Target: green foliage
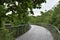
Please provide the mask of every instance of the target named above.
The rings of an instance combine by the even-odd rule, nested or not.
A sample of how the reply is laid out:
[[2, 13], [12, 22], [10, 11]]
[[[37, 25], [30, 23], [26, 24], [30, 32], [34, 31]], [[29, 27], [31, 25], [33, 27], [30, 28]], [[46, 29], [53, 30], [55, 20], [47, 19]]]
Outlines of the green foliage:
[[11, 36], [9, 32], [7, 29], [0, 29], [0, 40], [13, 40], [12, 34]]
[[[7, 30], [5, 26], [6, 22], [9, 22], [13, 27], [18, 25], [21, 24], [19, 25], [24, 24], [28, 24], [28, 19], [29, 21], [28, 17], [29, 19], [28, 15], [29, 11], [28, 13], [28, 7], [31, 11], [31, 13], [33, 13], [32, 9], [35, 8], [40, 8], [40, 4], [46, 1], [44, 0], [0, 0], [0, 29], [3, 29], [1, 30], [0, 31], [0, 40], [9, 40], [13, 40], [13, 35], [10, 34]], [[9, 12], [12, 11], [12, 14], [11, 15], [7, 15], [5, 14]], [[16, 3], [17, 1], [17, 5]], [[6, 7], [7, 7], [7, 8], [6, 9]], [[6, 29], [6, 30], [5, 31], [5, 29]], [[11, 37], [10, 38], [10, 36], [11, 36]], [[12, 36], [12, 39], [11, 38]]]
[[[8, 19], [10, 22], [13, 23], [13, 25], [16, 25], [17, 22], [19, 21], [19, 23], [28, 23], [27, 21], [28, 21], [28, 7], [31, 10], [31, 13], [33, 13], [32, 8], [40, 8], [40, 4], [46, 1], [45, 0], [2, 0], [0, 1], [0, 18], [2, 18], [3, 17], [4, 20], [6, 17], [10, 18]], [[8, 15], [7, 17], [6, 14], [8, 12], [12, 11], [12, 14], [10, 16]], [[5, 6], [7, 6], [7, 8]], [[27, 19], [25, 19], [26, 17]], [[17, 18], [18, 20], [16, 20]], [[17, 4], [16, 3], [17, 2]], [[37, 5], [38, 5], [38, 6]], [[10, 19], [10, 20], [9, 19]], [[2, 21], [3, 21], [3, 20]]]
[[60, 3], [58, 6], [57, 4], [57, 8], [56, 6], [54, 10], [53, 16], [52, 19], [53, 17], [52, 21], [53, 19], [53, 24], [59, 28], [60, 30]]
[[[31, 11], [29, 12], [33, 13], [32, 8], [36, 8], [40, 8], [40, 4], [43, 2], [45, 2], [45, 0], [21, 0], [23, 1], [19, 0], [8, 0], [10, 1], [5, 0], [1, 0], [1, 2], [6, 3], [8, 8], [7, 9], [6, 13], [7, 12], [12, 11], [12, 14], [10, 16], [6, 16], [10, 18], [9, 22], [10, 21], [13, 25], [16, 25], [24, 23], [28, 23], [29, 18], [28, 20], [28, 12], [29, 14], [28, 9], [28, 7]], [[16, 1], [18, 4], [16, 6]], [[2, 5], [2, 4], [1, 3], [1, 5]], [[11, 5], [11, 6], [10, 7], [10, 5]], [[37, 6], [38, 4], [38, 7]]]
[[53, 12], [52, 10], [49, 11], [44, 13], [40, 13], [43, 15], [35, 17], [32, 16], [30, 21], [33, 23], [35, 22], [36, 23], [45, 23], [49, 24], [50, 21], [51, 23], [52, 18], [51, 20]]
[[42, 15], [40, 16], [34, 17], [32, 16], [30, 20], [30, 23], [35, 24], [41, 24], [45, 25], [48, 24], [46, 25], [50, 24], [54, 25], [58, 28], [60, 29], [60, 4], [58, 4], [57, 7], [54, 8], [54, 10], [50, 10], [44, 13], [45, 12], [41, 12]]

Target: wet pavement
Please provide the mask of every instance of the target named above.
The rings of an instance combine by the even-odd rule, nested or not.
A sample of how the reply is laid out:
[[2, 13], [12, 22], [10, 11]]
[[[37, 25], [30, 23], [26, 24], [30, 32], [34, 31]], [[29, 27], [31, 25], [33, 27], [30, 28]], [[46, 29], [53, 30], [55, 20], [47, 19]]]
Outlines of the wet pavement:
[[31, 29], [27, 32], [21, 36], [15, 39], [18, 40], [53, 40], [53, 37], [51, 33], [49, 32], [51, 31], [49, 31], [43, 27], [35, 25], [31, 25]]

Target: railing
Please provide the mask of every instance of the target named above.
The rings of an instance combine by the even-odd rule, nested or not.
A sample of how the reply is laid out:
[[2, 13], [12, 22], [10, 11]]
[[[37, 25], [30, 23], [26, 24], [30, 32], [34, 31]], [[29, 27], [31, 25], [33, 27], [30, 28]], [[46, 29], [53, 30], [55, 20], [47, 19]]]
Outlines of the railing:
[[48, 24], [42, 23], [44, 24], [39, 24], [44, 27], [50, 31], [54, 39], [55, 40], [60, 40], [60, 33], [59, 29], [55, 26], [50, 24]]
[[[22, 24], [22, 25], [19, 25], [17, 27], [11, 27], [11, 25], [8, 24], [5, 25], [7, 30], [4, 30], [4, 29], [0, 29], [0, 33], [2, 34], [0, 35], [1, 40], [8, 40], [8, 39], [5, 38], [9, 38], [9, 40], [15, 40], [17, 37], [21, 36], [23, 34], [26, 32], [30, 29], [30, 27], [29, 24]], [[10, 31], [6, 33], [5, 31]], [[4, 35], [6, 35], [4, 36]], [[4, 30], [4, 31], [3, 30]], [[1, 36], [2, 35], [2, 36]], [[6, 37], [7, 36], [7, 37]]]
[[11, 33], [12, 32], [14, 33], [12, 33], [14, 37], [16, 37], [20, 36], [26, 32], [30, 29], [29, 25], [25, 24], [21, 25], [17, 26], [19, 27], [13, 27], [9, 29]]
[[59, 29], [55, 26], [50, 24], [42, 23], [39, 24], [38, 22], [37, 24], [34, 25], [37, 25], [42, 26], [49, 30], [51, 33], [54, 39], [55, 40], [60, 40], [60, 33]]
[[60, 40], [60, 33], [59, 29], [55, 26], [51, 25], [48, 25], [46, 28], [52, 33], [54, 40]]
[[60, 30], [55, 26], [51, 25], [57, 30], [57, 31], [60, 35]]

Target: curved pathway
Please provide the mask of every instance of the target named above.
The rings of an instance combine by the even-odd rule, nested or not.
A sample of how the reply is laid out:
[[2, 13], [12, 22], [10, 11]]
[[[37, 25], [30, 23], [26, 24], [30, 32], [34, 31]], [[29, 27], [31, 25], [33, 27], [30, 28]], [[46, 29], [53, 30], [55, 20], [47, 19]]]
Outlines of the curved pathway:
[[35, 25], [31, 25], [31, 29], [27, 32], [21, 36], [16, 39], [17, 40], [53, 40], [53, 38], [51, 34], [48, 30], [43, 27], [42, 27]]

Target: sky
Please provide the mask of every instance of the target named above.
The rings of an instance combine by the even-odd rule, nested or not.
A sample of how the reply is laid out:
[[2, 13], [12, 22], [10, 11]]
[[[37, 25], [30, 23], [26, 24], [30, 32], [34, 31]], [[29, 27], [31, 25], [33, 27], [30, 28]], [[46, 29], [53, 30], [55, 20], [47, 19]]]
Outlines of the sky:
[[40, 12], [41, 11], [45, 12], [45, 9], [47, 11], [58, 5], [59, 0], [46, 0], [46, 3], [42, 3], [41, 5], [41, 9], [33, 9], [34, 13], [34, 17], [35, 16], [41, 15]]
[[[57, 5], [59, 1], [60, 0], [46, 0], [46, 3], [42, 3], [41, 5], [41, 9], [33, 9], [34, 13], [33, 17], [34, 16], [36, 16], [41, 15], [40, 12], [41, 11], [45, 12], [45, 9], [47, 11], [51, 9]], [[7, 13], [5, 14], [7, 15], [12, 13], [13, 12], [9, 12]], [[30, 17], [32, 14], [29, 14]]]

